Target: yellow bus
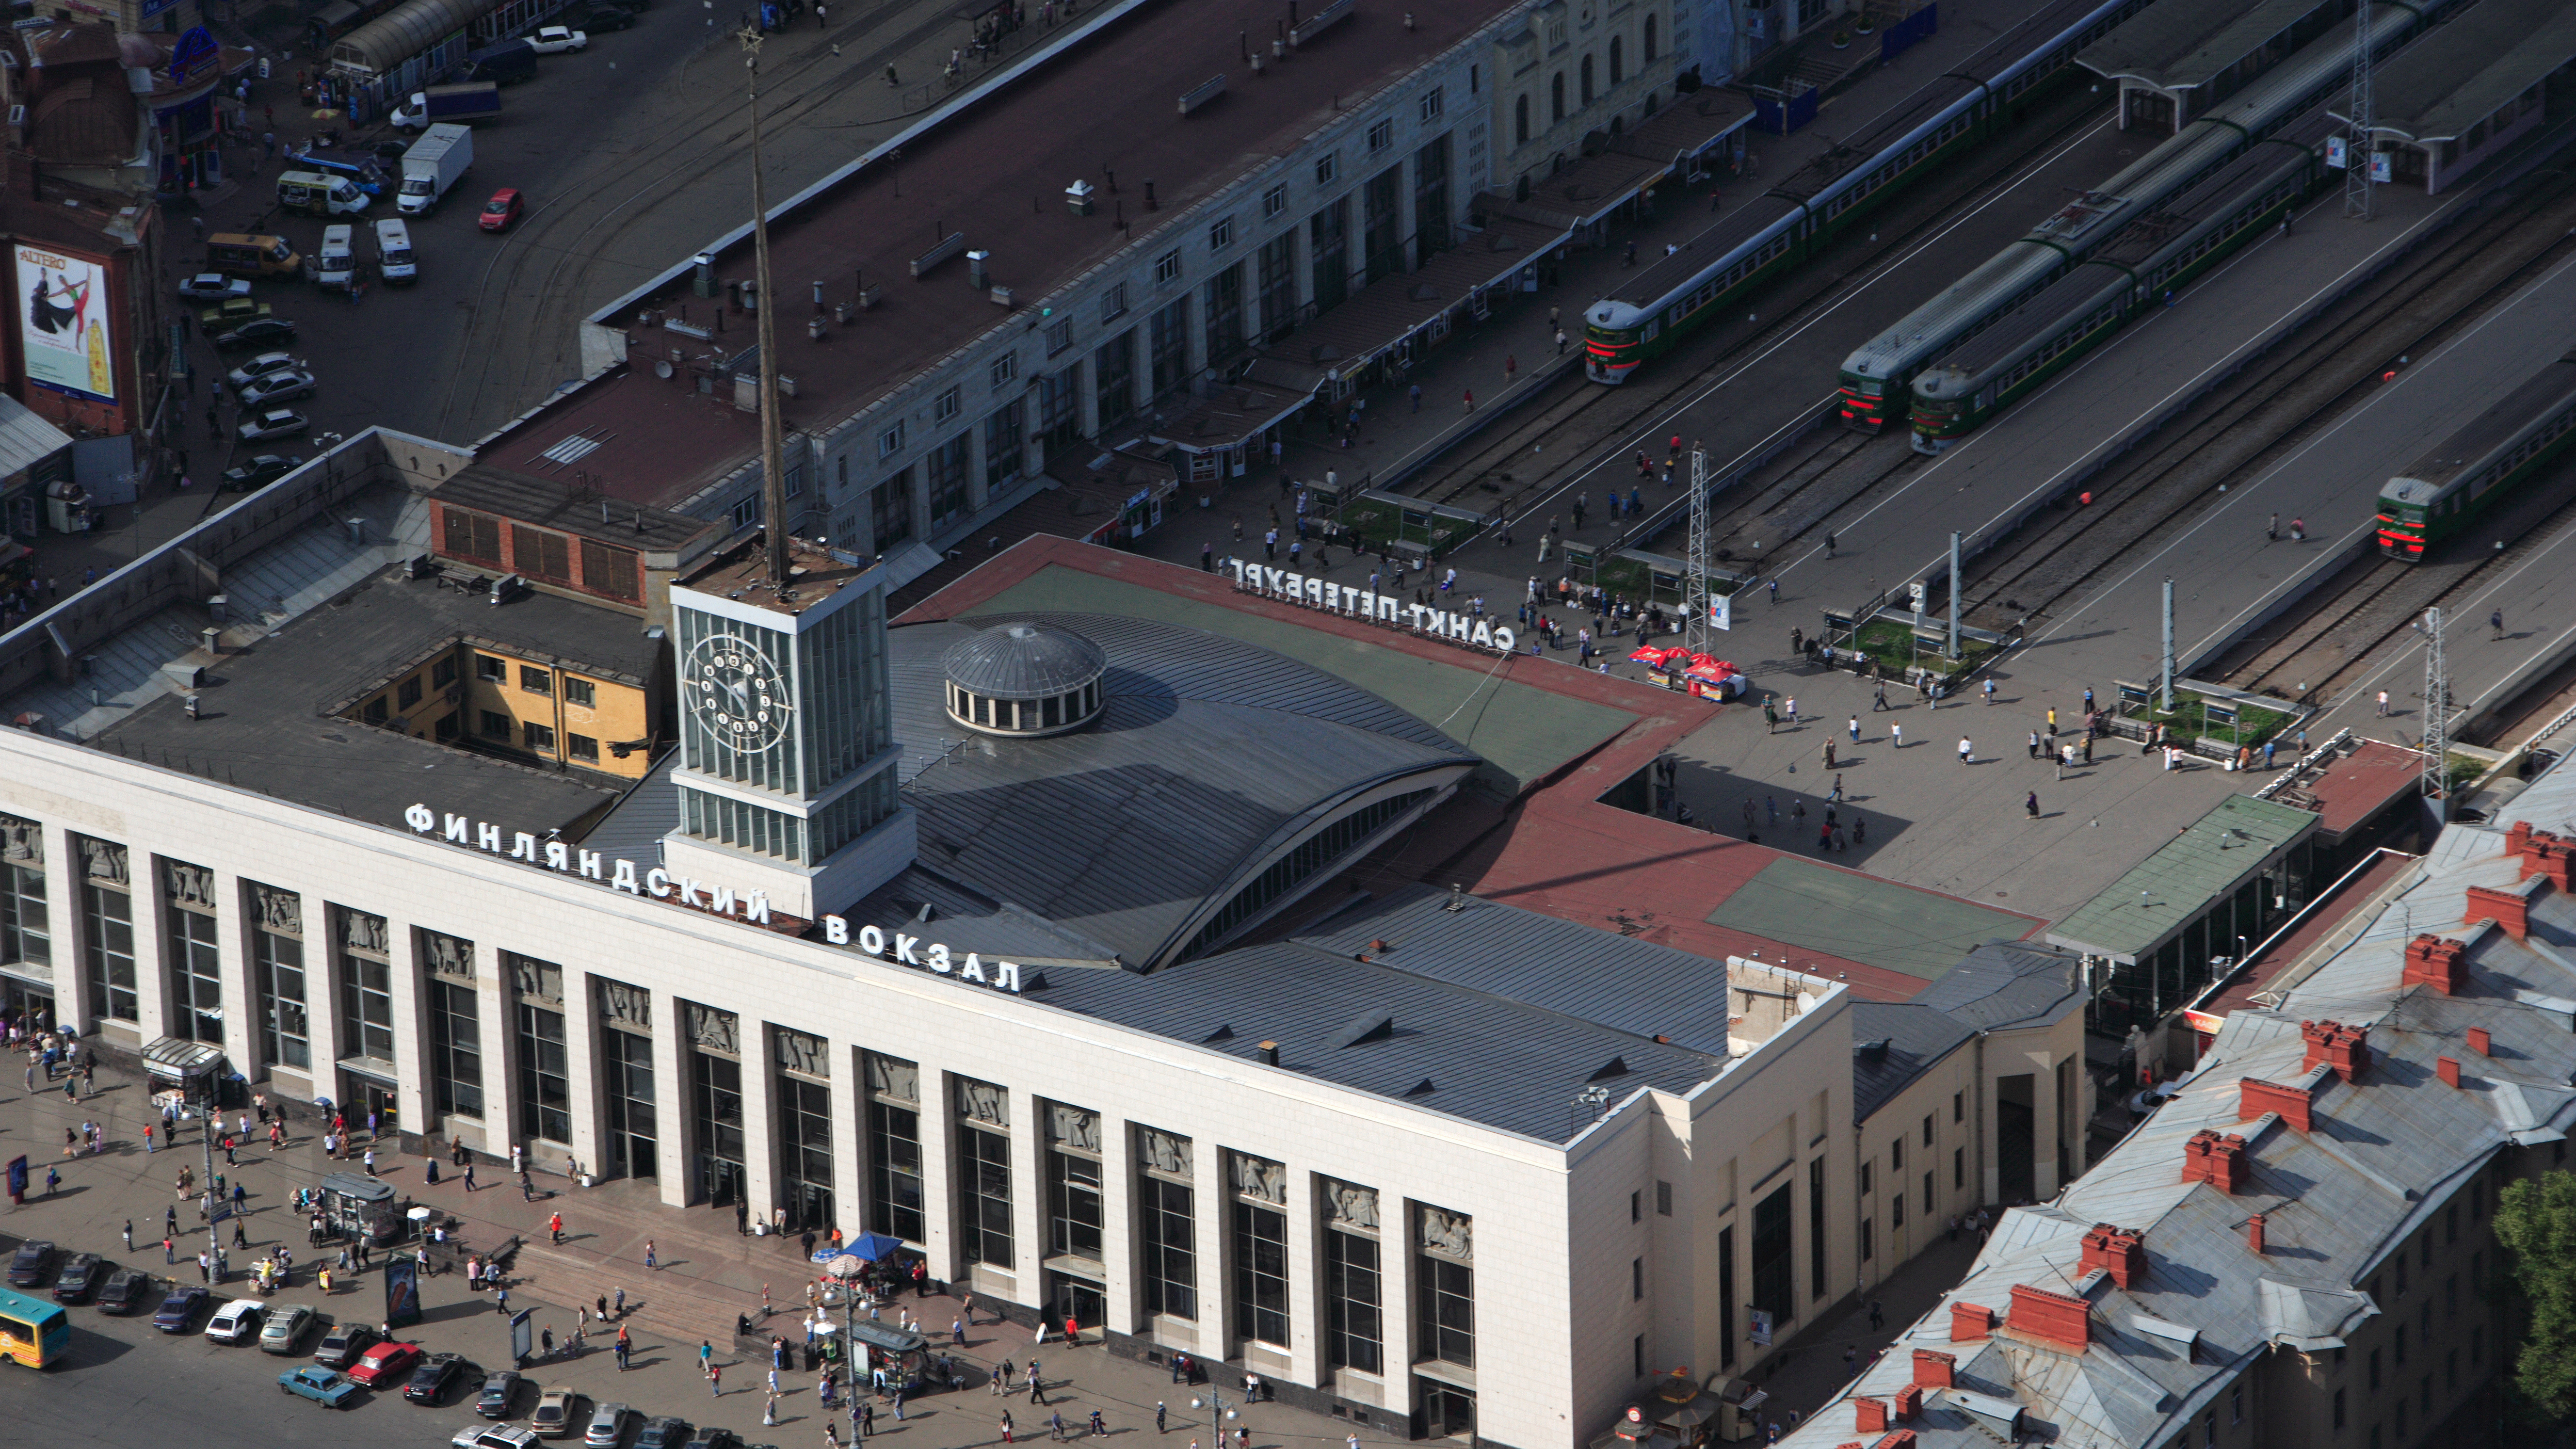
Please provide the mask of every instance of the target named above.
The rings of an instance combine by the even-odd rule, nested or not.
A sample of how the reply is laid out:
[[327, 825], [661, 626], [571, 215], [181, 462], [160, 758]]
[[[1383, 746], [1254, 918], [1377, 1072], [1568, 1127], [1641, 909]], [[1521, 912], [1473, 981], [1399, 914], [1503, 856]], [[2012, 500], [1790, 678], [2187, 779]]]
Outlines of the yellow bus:
[[29, 1367], [44, 1368], [64, 1360], [69, 1350], [69, 1314], [57, 1303], [7, 1289], [0, 1289], [0, 1357]]

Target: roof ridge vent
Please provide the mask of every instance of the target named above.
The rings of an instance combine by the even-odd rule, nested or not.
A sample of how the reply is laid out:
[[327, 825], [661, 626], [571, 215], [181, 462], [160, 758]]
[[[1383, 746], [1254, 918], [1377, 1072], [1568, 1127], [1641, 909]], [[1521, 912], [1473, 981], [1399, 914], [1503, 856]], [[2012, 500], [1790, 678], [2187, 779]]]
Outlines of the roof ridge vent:
[[1433, 1094], [1437, 1089], [1431, 1078], [1425, 1077], [1409, 1090], [1402, 1094], [1406, 1098], [1418, 1098]]
[[1364, 1013], [1347, 1024], [1330, 1039], [1335, 1048], [1346, 1048], [1389, 1039], [1395, 1034], [1392, 1013], [1382, 1009]]
[[1232, 1040], [1236, 1035], [1230, 1024], [1221, 1024], [1209, 1035], [1203, 1039], [1203, 1043], [1209, 1043]]
[[1599, 1082], [1629, 1075], [1632, 1071], [1622, 1056], [1615, 1056], [1588, 1078], [1588, 1082]]

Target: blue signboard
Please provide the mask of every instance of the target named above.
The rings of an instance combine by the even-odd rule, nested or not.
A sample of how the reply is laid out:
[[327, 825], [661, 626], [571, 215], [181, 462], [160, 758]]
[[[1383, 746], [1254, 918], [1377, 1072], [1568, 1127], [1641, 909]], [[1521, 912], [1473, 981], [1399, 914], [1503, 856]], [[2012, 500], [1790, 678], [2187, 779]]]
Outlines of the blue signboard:
[[[220, 65], [220, 46], [205, 27], [199, 25], [182, 34], [173, 51], [168, 72], [173, 83], [184, 85], [202, 77]], [[148, 16], [156, 12], [148, 5], [143, 13]], [[164, 0], [164, 8], [176, 0]]]

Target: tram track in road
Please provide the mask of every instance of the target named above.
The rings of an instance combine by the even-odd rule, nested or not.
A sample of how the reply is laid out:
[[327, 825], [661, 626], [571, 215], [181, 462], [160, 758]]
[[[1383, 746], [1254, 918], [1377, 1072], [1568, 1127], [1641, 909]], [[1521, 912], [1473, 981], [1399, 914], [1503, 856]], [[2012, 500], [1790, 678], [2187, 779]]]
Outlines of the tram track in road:
[[[2400, 356], [2421, 356], [2456, 335], [2565, 257], [2576, 212], [2576, 178], [2562, 171], [2536, 175], [2534, 185], [2498, 208], [2504, 215], [2468, 219], [2408, 263], [2305, 327], [2244, 375], [2246, 384], [2205, 399], [2087, 481], [2092, 503], [2042, 512], [1988, 550], [1963, 589], [1967, 619], [1997, 629], [2048, 619], [2064, 599], [2126, 562], [2140, 565], [2225, 499], [2221, 489], [2289, 462], [2301, 447], [2359, 403]], [[2211, 674], [2238, 673], [2305, 629], [2310, 640], [2375, 616], [2368, 601], [2396, 584], [2368, 571], [2364, 592], [2337, 609], [2334, 599], [2266, 626], [2238, 644]], [[2301, 651], [2297, 643], [2254, 672], [2268, 681]], [[2340, 535], [2349, 519], [2315, 521], [2329, 535]]]
[[[1811, 263], [1750, 303], [1747, 315], [1773, 320], [1716, 323], [1619, 387], [1596, 385], [1573, 368], [1524, 401], [1512, 421], [1476, 436], [1453, 461], [1415, 476], [1403, 491], [1424, 501], [1520, 519], [1558, 507], [1577, 490], [1627, 484], [1618, 467], [1640, 450], [1661, 465], [1672, 433], [1692, 436], [1683, 416], [1774, 355], [1883, 277], [1991, 206], [2005, 203], [2018, 182], [2112, 123], [2092, 96], [2071, 88], [2026, 116], [2014, 135], [2019, 144], [1997, 146], [1964, 161], [1925, 188], [1899, 197], [1875, 221], [1844, 232]], [[1712, 465], [1712, 476], [1724, 477], [1771, 447], [1779, 432], [1801, 429], [1837, 396], [1831, 365], [1819, 371], [1820, 395], [1750, 450]], [[1578, 333], [1585, 300], [1568, 320]]]
[[[639, 279], [669, 264], [668, 254], [631, 262], [619, 245], [665, 206], [729, 168], [742, 169], [740, 212], [749, 213], [748, 121], [738, 45], [721, 31], [656, 80], [652, 102], [618, 124], [626, 133], [657, 132], [668, 139], [610, 153], [540, 203], [490, 258], [471, 294], [457, 303], [471, 312], [434, 415], [436, 436], [476, 437], [536, 403], [559, 381], [579, 373], [579, 327], [601, 302], [587, 282], [601, 267], [633, 267]], [[771, 60], [764, 67], [762, 121], [773, 187], [790, 196], [809, 179], [779, 175], [801, 158], [781, 155], [780, 141], [807, 124], [835, 136], [879, 126], [891, 131], [949, 96], [935, 89], [915, 111], [861, 116], [819, 115], [834, 103], [893, 94], [876, 81], [889, 61], [902, 62], [963, 23], [951, 11], [923, 11], [910, 0], [895, 0], [833, 27], [832, 39], [871, 41], [865, 52], [837, 56], [826, 42]], [[805, 162], [817, 177], [865, 149], [864, 139]], [[719, 234], [737, 219], [730, 209], [705, 214], [703, 237]], [[908, 12], [922, 18], [891, 36], [880, 28]], [[716, 78], [710, 86], [689, 84], [712, 64]]]

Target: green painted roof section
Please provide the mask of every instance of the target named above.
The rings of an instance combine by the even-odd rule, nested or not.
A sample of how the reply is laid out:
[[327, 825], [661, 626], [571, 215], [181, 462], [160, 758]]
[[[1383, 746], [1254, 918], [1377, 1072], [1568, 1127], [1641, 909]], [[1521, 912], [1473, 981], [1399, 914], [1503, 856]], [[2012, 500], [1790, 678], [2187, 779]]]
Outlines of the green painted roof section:
[[1994, 939], [2022, 940], [2035, 925], [2031, 918], [1783, 854], [1753, 876], [1704, 919], [1712, 924], [1930, 981], [1946, 973], [1977, 946]]
[[1476, 774], [1488, 787], [1510, 796], [1622, 732], [1638, 715], [1500, 679], [1493, 673], [1430, 660], [1361, 640], [1051, 564], [965, 613], [1084, 612], [1152, 619], [1238, 639], [1329, 672], [1383, 698], [1467, 746], [1486, 762]]
[[2279, 852], [2316, 828], [2321, 817], [2304, 809], [2241, 795], [2228, 797], [2089, 902], [2056, 924], [2046, 940], [2088, 953], [2134, 961], [2204, 912], [2210, 904], [2236, 890]]

